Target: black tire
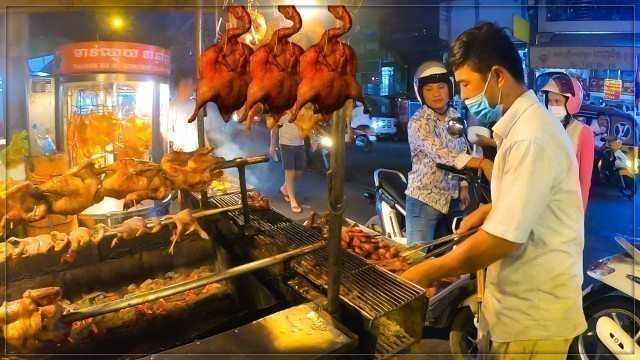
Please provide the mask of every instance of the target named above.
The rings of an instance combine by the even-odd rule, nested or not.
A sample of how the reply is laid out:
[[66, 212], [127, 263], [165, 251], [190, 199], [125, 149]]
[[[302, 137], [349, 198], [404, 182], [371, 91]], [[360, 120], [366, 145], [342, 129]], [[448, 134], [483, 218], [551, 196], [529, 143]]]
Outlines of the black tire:
[[465, 307], [460, 309], [451, 322], [449, 340], [452, 354], [454, 359], [461, 360], [476, 359], [478, 350], [475, 341], [477, 338], [477, 329], [474, 323], [474, 315], [472, 311], [469, 307]]
[[621, 178], [619, 186], [619, 190], [622, 195], [626, 198], [629, 199], [633, 198], [636, 192], [637, 186], [634, 178], [622, 175]]
[[[593, 318], [604, 312], [611, 311], [626, 312], [635, 316], [636, 328], [636, 332], [640, 324], [640, 315], [634, 313], [634, 302], [631, 298], [623, 296], [608, 296], [594, 301], [588, 304], [584, 310], [586, 320], [589, 327], [585, 333], [575, 338], [570, 346], [568, 359], [577, 360], [586, 360], [597, 359], [593, 354], [585, 354], [583, 340], [583, 336], [592, 331], [591, 324], [598, 320]], [[614, 355], [607, 356], [609, 353], [604, 344], [598, 341], [599, 345], [598, 352], [598, 359], [606, 360], [607, 359], [616, 359]], [[636, 303], [635, 306], [640, 306], [640, 303]], [[631, 334], [632, 339], [635, 334]]]

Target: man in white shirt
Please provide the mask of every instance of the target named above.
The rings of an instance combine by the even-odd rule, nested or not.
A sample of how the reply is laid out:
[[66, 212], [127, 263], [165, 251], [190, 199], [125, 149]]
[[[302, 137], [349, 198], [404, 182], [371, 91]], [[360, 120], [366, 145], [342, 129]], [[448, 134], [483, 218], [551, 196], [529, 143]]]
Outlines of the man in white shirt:
[[524, 85], [524, 75], [519, 55], [507, 34], [493, 24], [485, 23], [464, 32], [451, 45], [450, 63], [461, 89], [461, 96], [475, 117], [487, 120], [500, 119], [493, 128], [498, 149], [491, 180], [493, 204], [481, 207], [462, 222], [459, 232], [482, 226], [478, 232], [464, 241], [450, 253], [432, 261], [427, 261], [408, 270], [402, 276], [425, 287], [440, 278], [470, 273], [488, 266], [481, 324], [483, 332], [489, 330], [493, 342], [491, 353], [494, 359], [565, 359], [572, 339], [586, 329], [581, 297], [582, 271], [582, 254], [584, 242], [584, 219], [576, 159], [570, 139], [562, 126]]
[[[174, 86], [176, 95], [170, 105], [169, 138], [169, 150], [179, 150], [187, 152], [193, 151], [198, 148], [197, 120], [191, 123], [187, 121], [195, 109], [195, 101], [193, 97], [195, 89], [195, 84], [192, 76], [185, 73], [178, 73], [174, 80]], [[209, 144], [205, 131], [205, 145], [208, 146]], [[210, 107], [207, 107], [208, 112]]]

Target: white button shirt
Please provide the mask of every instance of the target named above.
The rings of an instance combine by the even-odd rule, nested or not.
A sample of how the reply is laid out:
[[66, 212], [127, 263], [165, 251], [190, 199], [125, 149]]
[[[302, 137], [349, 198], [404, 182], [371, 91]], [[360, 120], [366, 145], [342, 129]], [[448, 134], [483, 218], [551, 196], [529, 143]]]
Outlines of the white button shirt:
[[482, 309], [494, 342], [505, 342], [526, 340], [570, 338], [582, 333], [586, 328], [582, 305], [581, 285], [583, 280], [584, 215], [575, 152], [566, 131], [538, 100], [534, 92], [530, 90], [521, 95], [493, 128], [498, 150], [493, 170], [491, 185], [493, 207], [482, 228], [485, 232], [522, 245], [515, 252], [491, 265], [487, 270], [485, 301]]

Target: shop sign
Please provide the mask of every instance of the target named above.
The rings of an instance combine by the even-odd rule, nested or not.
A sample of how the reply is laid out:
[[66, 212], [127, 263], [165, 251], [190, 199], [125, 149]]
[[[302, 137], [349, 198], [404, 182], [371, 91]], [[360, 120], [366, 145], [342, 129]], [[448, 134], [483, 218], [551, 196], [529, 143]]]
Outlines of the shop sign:
[[619, 100], [621, 95], [622, 85], [622, 80], [608, 79], [604, 79], [604, 100]]
[[[605, 83], [605, 79], [599, 78], [595, 78], [591, 77], [589, 81], [588, 87], [583, 87], [590, 92], [600, 93], [604, 93]], [[622, 80], [622, 84], [621, 95], [634, 96], [635, 83], [632, 81], [628, 81]]]
[[55, 64], [56, 74], [96, 73], [103, 72], [148, 74], [169, 77], [171, 64], [171, 56], [169, 50], [155, 46], [135, 43], [99, 41], [95, 42], [86, 42], [69, 44], [60, 46], [56, 52]]
[[533, 46], [531, 49], [531, 68], [560, 68], [583, 69], [613, 69], [631, 71], [635, 71], [635, 63], [636, 61], [633, 48], [619, 47], [549, 47]]

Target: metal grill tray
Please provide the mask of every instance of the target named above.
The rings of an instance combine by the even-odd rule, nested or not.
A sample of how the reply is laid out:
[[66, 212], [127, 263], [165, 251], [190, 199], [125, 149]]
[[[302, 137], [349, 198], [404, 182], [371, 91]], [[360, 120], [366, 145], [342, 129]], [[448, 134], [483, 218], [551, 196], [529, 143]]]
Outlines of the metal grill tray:
[[[341, 248], [341, 287], [340, 296], [342, 300], [370, 319], [376, 319], [424, 295], [424, 290], [416, 285], [409, 282], [368, 262], [357, 255]], [[275, 210], [251, 211], [251, 225], [261, 228], [265, 235], [282, 242], [293, 248], [327, 240], [318, 233], [288, 218]], [[326, 289], [328, 258], [327, 249], [322, 249], [294, 261], [292, 266], [295, 271], [308, 278], [317, 285]], [[231, 206], [240, 204], [240, 194], [215, 197], [210, 200], [214, 206], [221, 207]], [[242, 211], [228, 213], [238, 224], [243, 224]]]

